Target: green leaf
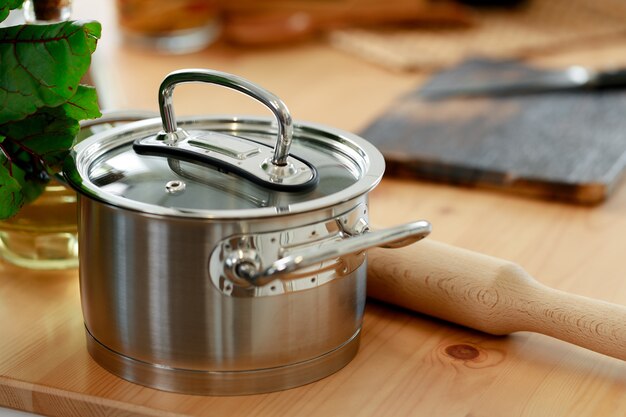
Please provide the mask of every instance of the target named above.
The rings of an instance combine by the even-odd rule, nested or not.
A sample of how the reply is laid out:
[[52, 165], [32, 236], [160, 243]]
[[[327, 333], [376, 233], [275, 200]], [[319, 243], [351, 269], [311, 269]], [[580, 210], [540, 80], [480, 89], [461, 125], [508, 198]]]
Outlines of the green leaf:
[[19, 166], [23, 162], [23, 158], [19, 158], [11, 159], [7, 157], [8, 152], [7, 150], [11, 145], [4, 136], [0, 135], [0, 202], [0, 219], [4, 219], [15, 215], [23, 204], [37, 197], [43, 190], [45, 185], [40, 182], [28, 182], [26, 178], [28, 174]]
[[78, 120], [90, 119], [94, 119], [102, 116], [98, 104], [98, 96], [95, 88], [90, 86], [80, 85], [77, 90], [75, 95], [66, 103], [62, 106], [66, 115], [71, 118]]
[[[42, 193], [49, 179], [49, 175], [57, 169], [66, 157], [80, 128], [78, 120], [100, 117], [95, 88], [78, 85], [89, 67], [101, 30], [100, 24], [96, 22], [63, 22], [49, 25], [24, 25], [0, 29], [0, 218], [7, 218], [17, 213], [22, 205], [33, 200]], [[21, 4], [21, 0], [0, 0], [0, 11]]]
[[53, 108], [45, 107], [22, 120], [0, 125], [0, 219], [9, 217], [17, 213], [22, 205], [35, 199], [43, 190], [49, 178], [49, 174], [59, 169], [80, 129], [78, 119], [99, 117], [100, 113], [97, 106], [97, 97], [93, 88], [80, 85], [75, 96], [63, 105]]
[[58, 166], [67, 155], [75, 137], [80, 129], [78, 121], [67, 114], [74, 111], [71, 105], [67, 104], [56, 108], [43, 108], [34, 114], [21, 121], [0, 125], [0, 134], [6, 137], [3, 144], [14, 160], [27, 162], [35, 167], [30, 179], [38, 179], [42, 174], [36, 171], [44, 171], [47, 167], [54, 168]]
[[7, 169], [7, 163], [5, 159], [0, 166], [0, 197], [2, 200], [2, 204], [0, 204], [0, 219], [5, 219], [11, 217], [16, 214], [24, 203], [24, 199], [21, 190], [21, 186], [14, 174], [13, 170]]
[[0, 124], [23, 119], [43, 107], [56, 107], [68, 101], [76, 93], [81, 79], [88, 69], [91, 61], [91, 55], [95, 49], [102, 29], [98, 22], [78, 22], [70, 21], [48, 25], [24, 25], [4, 28], [0, 28], [0, 61], [2, 65], [0, 72]]
[[7, 162], [3, 162], [0, 166], [0, 198], [2, 198], [2, 204], [0, 204], [0, 219], [8, 218], [16, 214], [23, 205], [31, 202], [41, 195], [45, 188], [47, 181], [35, 181], [27, 180], [27, 173], [17, 165]]
[[4, 21], [8, 16], [10, 11], [18, 8], [22, 6], [23, 0], [0, 0], [0, 22]]

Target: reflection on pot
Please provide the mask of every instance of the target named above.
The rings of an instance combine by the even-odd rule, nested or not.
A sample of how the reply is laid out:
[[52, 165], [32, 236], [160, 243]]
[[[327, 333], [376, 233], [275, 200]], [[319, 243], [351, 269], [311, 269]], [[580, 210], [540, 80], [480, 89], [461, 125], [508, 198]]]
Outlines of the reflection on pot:
[[62, 184], [53, 179], [47, 186], [43, 194], [33, 202], [23, 207], [17, 215], [11, 218], [0, 222], [0, 256], [10, 263], [23, 267], [33, 269], [61, 269], [74, 268], [78, 266], [78, 255], [76, 194]]

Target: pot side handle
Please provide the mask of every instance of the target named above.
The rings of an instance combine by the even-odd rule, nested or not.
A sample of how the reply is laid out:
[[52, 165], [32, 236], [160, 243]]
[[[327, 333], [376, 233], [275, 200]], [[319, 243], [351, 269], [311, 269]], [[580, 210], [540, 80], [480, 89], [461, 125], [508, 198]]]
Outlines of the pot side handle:
[[225, 265], [230, 272], [238, 278], [243, 279], [255, 286], [262, 286], [289, 273], [293, 272], [299, 269], [318, 264], [326, 260], [335, 259], [348, 254], [359, 253], [374, 247], [395, 248], [409, 245], [426, 237], [431, 231], [431, 223], [421, 220], [390, 228], [374, 231], [364, 230], [360, 235], [352, 236], [333, 244], [320, 249], [311, 250], [295, 251], [282, 258], [277, 260], [264, 269], [258, 270], [255, 264], [237, 257], [225, 260]]

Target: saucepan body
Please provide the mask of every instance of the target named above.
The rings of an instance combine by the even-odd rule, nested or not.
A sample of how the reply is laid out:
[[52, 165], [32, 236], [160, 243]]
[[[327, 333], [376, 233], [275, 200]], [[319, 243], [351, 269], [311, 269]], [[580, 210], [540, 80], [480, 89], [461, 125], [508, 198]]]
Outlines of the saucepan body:
[[[169, 137], [160, 137], [163, 119], [148, 119], [98, 133], [76, 146], [64, 169], [64, 176], [79, 195], [79, 224], [80, 290], [89, 352], [100, 365], [124, 379], [159, 389], [197, 394], [228, 395], [268, 392], [301, 385], [331, 374], [347, 364], [357, 351], [366, 297], [366, 249], [373, 246], [398, 245], [424, 237], [430, 229], [426, 221], [387, 230], [371, 232], [368, 225], [368, 195], [382, 177], [385, 161], [375, 148], [356, 135], [319, 125], [296, 122], [286, 128], [282, 119], [236, 116], [187, 118], [175, 124], [176, 142], [173, 146]], [[287, 128], [291, 129], [287, 162], [267, 162], [258, 153], [267, 151], [271, 161], [274, 141]], [[267, 178], [251, 169], [252, 174], [237, 171], [254, 157], [260, 161]], [[227, 162], [202, 159], [205, 155], [216, 155]]]

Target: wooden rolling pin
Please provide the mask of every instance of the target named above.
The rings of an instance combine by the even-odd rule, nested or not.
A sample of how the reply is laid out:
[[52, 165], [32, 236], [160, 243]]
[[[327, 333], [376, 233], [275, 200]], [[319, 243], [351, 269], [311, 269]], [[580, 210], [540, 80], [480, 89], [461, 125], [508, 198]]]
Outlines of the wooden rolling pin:
[[503, 335], [518, 331], [531, 331], [554, 337], [619, 359], [626, 360], [626, 307], [553, 289], [540, 284], [519, 266], [511, 262], [425, 239], [419, 243], [398, 249], [373, 249], [368, 252], [368, 296], [413, 310], [495, 335]]

